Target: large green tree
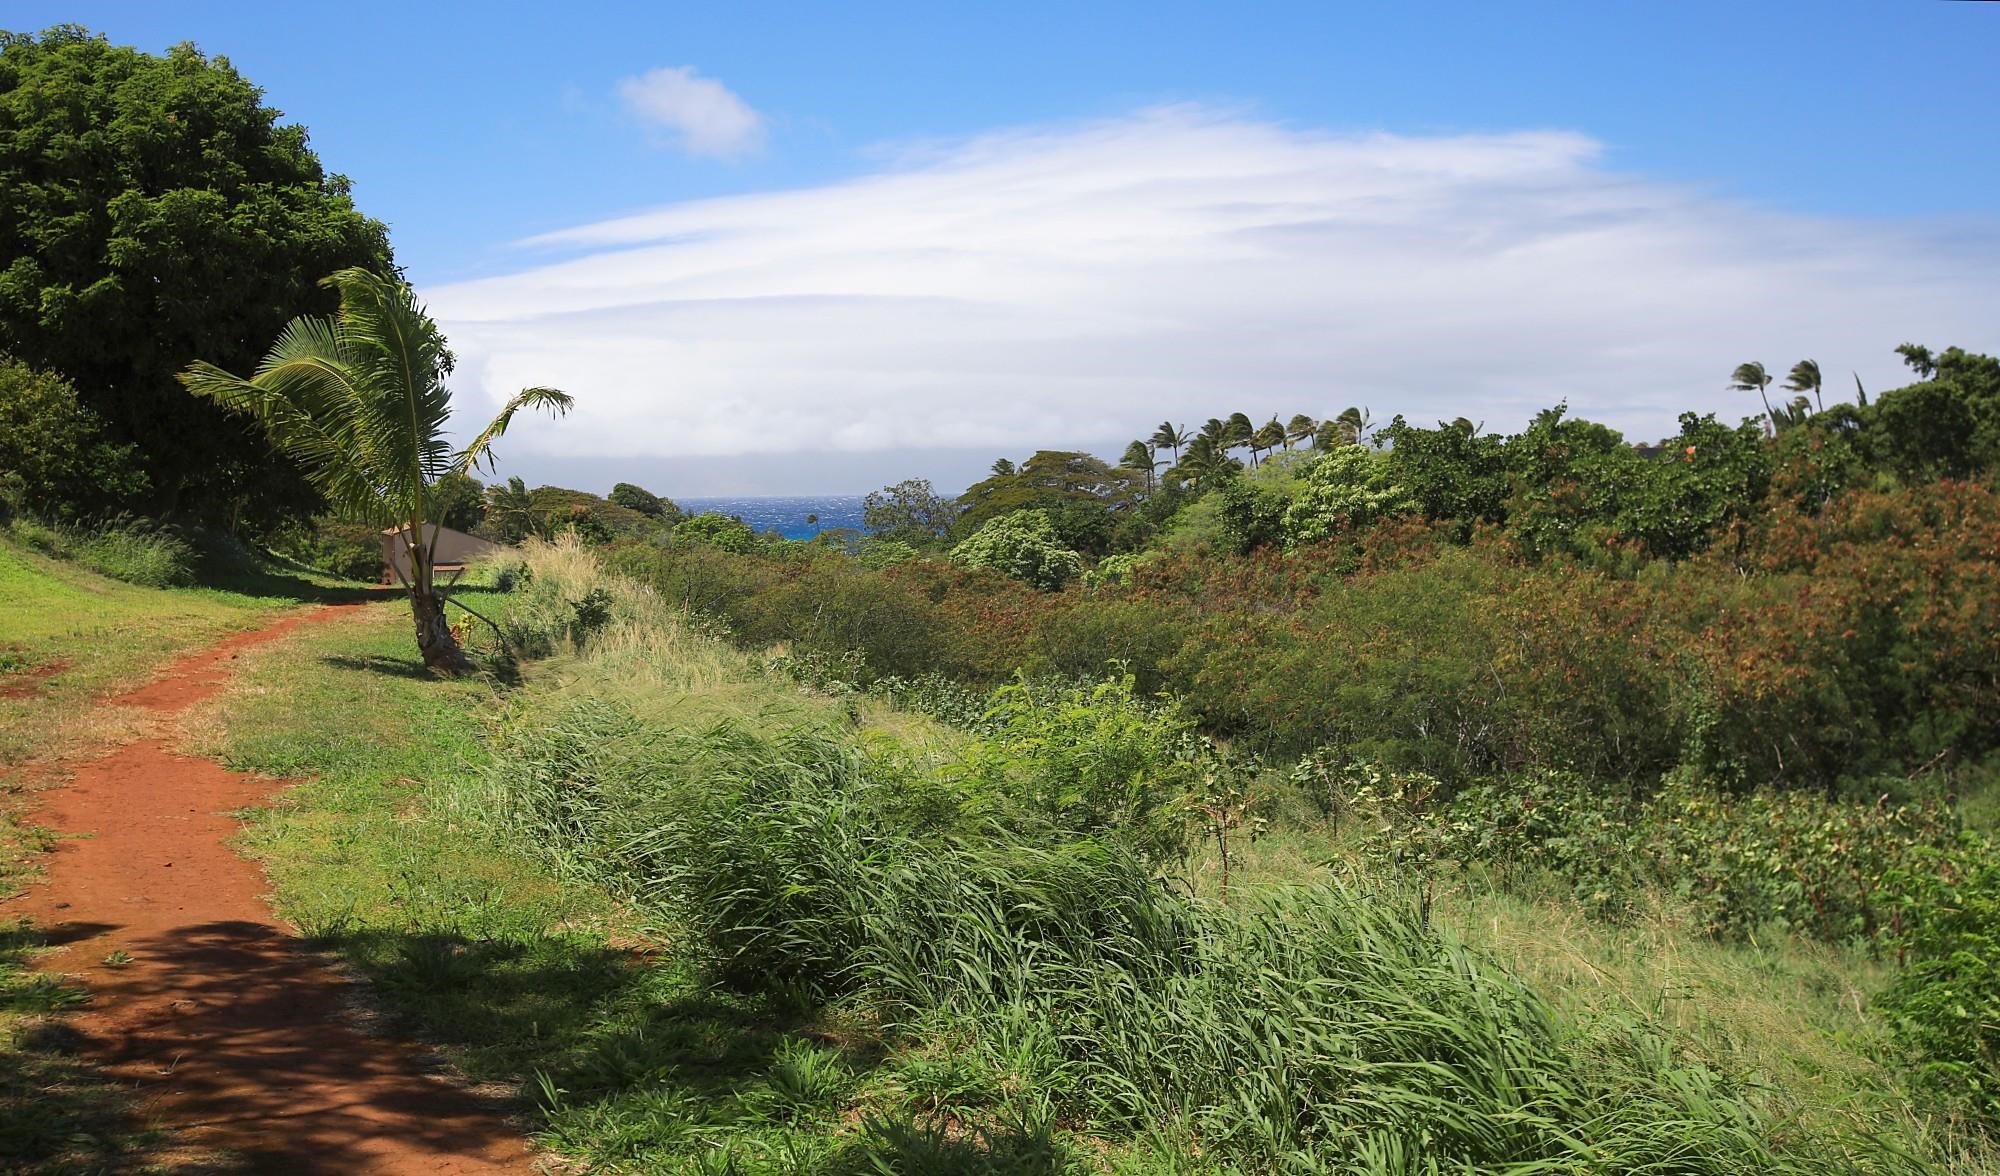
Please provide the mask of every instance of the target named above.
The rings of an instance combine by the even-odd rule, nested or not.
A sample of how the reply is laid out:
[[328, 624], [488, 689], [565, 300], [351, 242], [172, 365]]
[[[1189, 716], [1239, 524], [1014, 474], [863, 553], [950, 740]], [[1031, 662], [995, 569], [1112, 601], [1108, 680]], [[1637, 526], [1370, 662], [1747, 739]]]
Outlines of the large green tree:
[[221, 409], [191, 398], [173, 377], [197, 357], [237, 371], [256, 364], [262, 347], [297, 314], [332, 311], [333, 295], [315, 285], [322, 276], [353, 265], [384, 273], [393, 265], [385, 227], [356, 210], [345, 177], [325, 172], [300, 125], [288, 124], [228, 62], [183, 43], [160, 57], [110, 43], [72, 25], [39, 34], [0, 33], [0, 349], [71, 381], [84, 405], [105, 421], [107, 442], [132, 445], [150, 488], [145, 510], [208, 522], [261, 521], [309, 511], [318, 503], [296, 466], [256, 435], [227, 425]]
[[490, 463], [489, 448], [523, 407], [546, 407], [559, 414], [570, 408], [570, 396], [551, 388], [531, 388], [518, 393], [468, 444], [454, 451], [445, 433], [452, 411], [445, 379], [453, 363], [443, 337], [404, 282], [350, 268], [326, 279], [341, 299], [337, 318], [303, 316], [290, 322], [247, 380], [204, 360], [193, 363], [180, 377], [190, 392], [222, 408], [254, 417], [272, 444], [296, 461], [341, 517], [401, 528], [410, 571], [407, 583], [419, 649], [428, 668], [453, 675], [470, 668], [443, 615], [447, 592], [434, 578], [436, 527], [453, 479]]

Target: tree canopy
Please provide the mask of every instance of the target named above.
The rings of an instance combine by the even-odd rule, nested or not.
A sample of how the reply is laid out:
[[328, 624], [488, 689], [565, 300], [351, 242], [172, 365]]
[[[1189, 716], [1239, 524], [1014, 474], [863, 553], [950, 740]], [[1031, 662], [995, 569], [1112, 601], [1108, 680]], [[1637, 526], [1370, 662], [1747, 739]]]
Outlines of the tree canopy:
[[333, 311], [338, 301], [318, 280], [348, 266], [388, 273], [393, 264], [385, 226], [356, 210], [346, 178], [325, 171], [300, 125], [288, 124], [228, 62], [183, 43], [158, 56], [115, 45], [74, 26], [57, 26], [38, 36], [0, 32], [0, 258], [0, 349], [71, 381], [82, 404], [104, 421], [106, 443], [129, 446], [147, 482], [149, 512], [215, 522], [304, 514], [318, 504], [296, 467], [256, 433], [231, 425], [220, 408], [190, 397], [174, 376], [196, 358], [247, 371], [294, 315]]

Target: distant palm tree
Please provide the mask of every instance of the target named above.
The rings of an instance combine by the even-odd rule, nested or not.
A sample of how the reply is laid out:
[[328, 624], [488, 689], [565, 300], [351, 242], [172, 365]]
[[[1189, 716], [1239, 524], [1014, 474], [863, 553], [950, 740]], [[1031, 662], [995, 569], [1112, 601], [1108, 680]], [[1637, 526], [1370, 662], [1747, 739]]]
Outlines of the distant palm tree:
[[1476, 434], [1482, 426], [1463, 416], [1458, 416], [1450, 423], [1450, 427], [1469, 436]]
[[1005, 477], [1012, 476], [1017, 470], [1011, 459], [999, 458], [992, 463], [991, 469], [993, 476]]
[[1286, 425], [1285, 447], [1289, 450], [1295, 443], [1302, 444], [1311, 442], [1319, 429], [1319, 424], [1311, 417], [1304, 414], [1296, 414]]
[[1170, 420], [1162, 423], [1149, 439], [1150, 444], [1156, 448], [1170, 448], [1174, 455], [1174, 462], [1179, 463], [1181, 447], [1188, 442], [1190, 435], [1184, 426], [1176, 427]]
[[1372, 415], [1368, 409], [1350, 406], [1342, 411], [1333, 422], [1339, 426], [1339, 434], [1345, 444], [1365, 444], [1367, 435], [1372, 425]]
[[1770, 431], [1775, 435], [1776, 427], [1776, 416], [1765, 392], [1772, 380], [1761, 362], [1752, 361], [1741, 364], [1734, 370], [1728, 389], [1738, 391], [1757, 390], [1764, 404], [1767, 418], [1770, 422]]
[[179, 376], [192, 394], [257, 418], [273, 445], [296, 461], [309, 481], [341, 515], [383, 526], [398, 526], [408, 560], [408, 588], [420, 653], [427, 668], [453, 675], [471, 669], [443, 614], [449, 587], [440, 588], [434, 577], [438, 515], [434, 489], [442, 478], [491, 465], [490, 447], [522, 408], [544, 407], [559, 415], [571, 408], [572, 398], [553, 388], [535, 387], [517, 393], [465, 447], [453, 453], [445, 432], [451, 415], [450, 394], [443, 381], [453, 364], [443, 336], [406, 283], [356, 268], [338, 271], [324, 282], [340, 292], [341, 306], [334, 318], [296, 317], [281, 333], [249, 380], [200, 360]]
[[1189, 442], [1191, 448], [1195, 440], [1206, 439], [1213, 450], [1220, 452], [1227, 447], [1229, 432], [1228, 424], [1219, 418], [1210, 418], [1202, 427], [1195, 438]]
[[1143, 471], [1148, 491], [1154, 488], [1156, 464], [1154, 460], [1155, 452], [1144, 440], [1134, 440], [1129, 444], [1120, 461], [1122, 467], [1138, 471]]
[[1224, 449], [1229, 450], [1248, 447], [1257, 429], [1245, 412], [1231, 413], [1225, 424], [1226, 431]]
[[1823, 411], [1823, 401], [1821, 397], [1822, 378], [1819, 366], [1814, 360], [1806, 359], [1800, 361], [1791, 368], [1784, 386], [1787, 390], [1796, 393], [1811, 393], [1817, 411]]
[[1226, 473], [1227, 469], [1235, 464], [1211, 438], [1205, 430], [1189, 442], [1184, 456], [1174, 467], [1181, 481], [1201, 486]]
[[534, 510], [533, 497], [519, 476], [510, 476], [504, 486], [496, 484], [487, 488], [485, 493], [487, 516], [503, 538], [511, 542], [520, 540], [534, 533], [541, 520]]
[[1251, 438], [1250, 445], [1254, 463], [1255, 456], [1260, 450], [1268, 454], [1286, 443], [1287, 431], [1275, 416], [1257, 430]]
[[1927, 347], [1910, 343], [1905, 343], [1895, 348], [1896, 352], [1917, 375], [1921, 379], [1929, 379], [1935, 375], [1937, 368], [1934, 355]]
[[1774, 423], [1776, 430], [1780, 431], [1801, 425], [1811, 418], [1812, 401], [1801, 393], [1787, 403], [1778, 408]]

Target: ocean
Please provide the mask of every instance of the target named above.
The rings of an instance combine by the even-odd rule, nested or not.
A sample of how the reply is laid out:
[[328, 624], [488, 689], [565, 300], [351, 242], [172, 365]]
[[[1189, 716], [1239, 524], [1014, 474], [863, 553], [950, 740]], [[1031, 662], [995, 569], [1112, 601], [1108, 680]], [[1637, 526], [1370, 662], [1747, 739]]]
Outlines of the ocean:
[[[689, 515], [711, 512], [740, 517], [756, 531], [775, 530], [788, 539], [808, 539], [823, 531], [836, 528], [862, 528], [863, 495], [829, 496], [722, 497], [676, 498], [675, 503]], [[807, 515], [817, 515], [817, 523], [807, 523]]]

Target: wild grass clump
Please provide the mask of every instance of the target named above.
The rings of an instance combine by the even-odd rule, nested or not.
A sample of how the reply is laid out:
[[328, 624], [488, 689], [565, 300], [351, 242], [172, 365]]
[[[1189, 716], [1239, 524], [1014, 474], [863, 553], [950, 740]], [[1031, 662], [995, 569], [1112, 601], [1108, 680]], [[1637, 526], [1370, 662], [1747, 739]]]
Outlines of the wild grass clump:
[[[954, 1117], [911, 1120], [1017, 1142], [1079, 1135], [1248, 1172], [1826, 1172], [1871, 1166], [1785, 1126], [1766, 1100], [1676, 1039], [1633, 1018], [1571, 1016], [1436, 929], [1400, 891], [1357, 884], [1283, 887], [1229, 908], [1187, 897], [1165, 883], [1116, 828], [1082, 832], [1019, 816], [1041, 808], [1006, 782], [1038, 779], [1035, 764], [993, 779], [927, 768], [829, 730], [756, 734], [730, 723], [693, 733], [664, 733], [599, 700], [509, 727], [488, 776], [488, 803], [523, 842], [666, 915], [702, 944], [718, 980], [817, 1004], [832, 1001], [868, 1007], [933, 1104], [952, 1103]], [[943, 1074], [932, 1043], [949, 1041], [954, 1060]], [[1015, 752], [1033, 760], [1037, 740], [1020, 739]], [[799, 1082], [831, 1089], [836, 1074]], [[1004, 732], [982, 755], [1008, 748]]]
[[106, 576], [145, 587], [167, 587], [187, 584], [193, 581], [197, 558], [194, 548], [173, 533], [140, 520], [118, 519], [88, 527], [45, 523], [19, 516], [7, 524], [8, 537], [30, 549], [55, 558], [70, 560]]

